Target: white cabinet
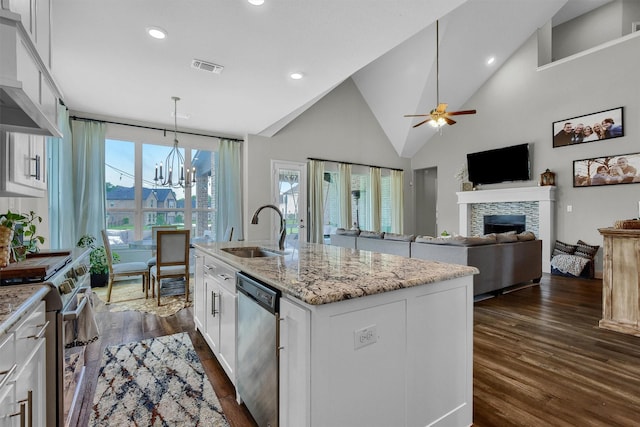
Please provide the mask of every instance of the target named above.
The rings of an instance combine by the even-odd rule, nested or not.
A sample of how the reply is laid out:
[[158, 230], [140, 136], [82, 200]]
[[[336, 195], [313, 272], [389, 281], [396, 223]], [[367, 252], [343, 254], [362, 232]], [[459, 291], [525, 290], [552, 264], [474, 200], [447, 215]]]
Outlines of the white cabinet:
[[280, 301], [280, 427], [350, 425], [393, 426], [459, 426], [472, 424], [473, 289], [471, 276], [322, 305], [310, 305], [285, 296]]
[[310, 426], [309, 410], [310, 400], [310, 312], [283, 297], [280, 301], [279, 386], [279, 426]]
[[0, 346], [0, 373], [0, 385], [0, 426], [14, 426], [27, 425], [37, 427], [44, 427], [46, 423], [46, 372], [45, 333], [47, 326], [45, 318], [45, 303], [41, 301], [25, 319], [3, 336]]
[[46, 145], [44, 136], [0, 131], [0, 164], [2, 168], [0, 172], [0, 196], [23, 197], [45, 197], [47, 188], [46, 175]]
[[235, 386], [236, 346], [236, 305], [237, 295], [235, 287], [236, 280], [235, 275], [238, 270], [215, 258], [198, 251], [196, 261], [196, 280], [194, 302], [194, 322], [202, 334], [231, 381]]
[[40, 0], [6, 1], [2, 0], [0, 12], [0, 37], [3, 41], [2, 61], [0, 61], [0, 90], [3, 96], [3, 101], [0, 105], [0, 128], [10, 131], [42, 135], [61, 136], [57, 123], [57, 102], [62, 96], [51, 74], [51, 33], [50, 28], [51, 0]]

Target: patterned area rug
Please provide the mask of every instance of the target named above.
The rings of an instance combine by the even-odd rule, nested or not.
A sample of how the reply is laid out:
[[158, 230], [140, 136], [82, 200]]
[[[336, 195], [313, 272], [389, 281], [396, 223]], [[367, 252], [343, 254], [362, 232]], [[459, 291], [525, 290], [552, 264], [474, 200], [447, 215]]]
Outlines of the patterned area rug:
[[151, 313], [163, 317], [172, 315], [184, 308], [192, 306], [192, 299], [193, 283], [190, 287], [190, 301], [186, 303], [183, 291], [181, 295], [167, 295], [163, 294], [161, 298], [161, 305], [157, 306], [157, 298], [153, 298], [150, 292], [147, 300], [142, 289], [141, 280], [136, 280], [115, 282], [112, 289], [111, 302], [106, 304], [107, 287], [95, 287], [91, 290], [99, 297], [100, 301], [93, 301], [97, 311], [108, 311], [115, 312], [131, 310]]
[[225, 427], [229, 425], [187, 333], [180, 333], [106, 348], [102, 360], [95, 392], [89, 426], [200, 426]]

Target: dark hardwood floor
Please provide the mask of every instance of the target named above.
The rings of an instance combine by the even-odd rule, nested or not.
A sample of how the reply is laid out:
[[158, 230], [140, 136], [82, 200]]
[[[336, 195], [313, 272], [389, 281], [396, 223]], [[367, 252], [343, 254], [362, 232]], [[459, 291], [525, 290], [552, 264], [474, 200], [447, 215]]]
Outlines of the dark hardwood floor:
[[[597, 325], [601, 315], [601, 281], [572, 279], [545, 275], [540, 284], [476, 303], [474, 310], [474, 426], [635, 426], [640, 424], [640, 338], [599, 329]], [[163, 318], [138, 312], [97, 313], [102, 330], [101, 338], [86, 349], [85, 393], [77, 426], [87, 426], [101, 355], [106, 346], [181, 332], [188, 332], [232, 426], [256, 426], [245, 408], [236, 404], [234, 389], [199, 333], [194, 330], [191, 309], [186, 309], [173, 316]]]

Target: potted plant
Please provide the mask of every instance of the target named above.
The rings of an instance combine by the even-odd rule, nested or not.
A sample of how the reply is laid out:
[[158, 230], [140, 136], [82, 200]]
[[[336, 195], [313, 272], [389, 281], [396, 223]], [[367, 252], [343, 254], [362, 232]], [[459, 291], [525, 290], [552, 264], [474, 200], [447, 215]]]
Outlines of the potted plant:
[[42, 218], [33, 211], [26, 214], [20, 214], [9, 210], [5, 213], [0, 215], [0, 267], [6, 266], [13, 256], [13, 261], [20, 261], [25, 259], [28, 253], [35, 253], [39, 251], [39, 245], [45, 242], [44, 237], [37, 234], [37, 224], [42, 223]]
[[[77, 243], [77, 247], [90, 248], [91, 250], [89, 255], [90, 265], [90, 270], [91, 287], [99, 287], [104, 286], [108, 283], [109, 271], [107, 253], [104, 247], [95, 245], [96, 239], [93, 235], [83, 235]], [[118, 254], [112, 253], [113, 261], [116, 262], [120, 259]]]

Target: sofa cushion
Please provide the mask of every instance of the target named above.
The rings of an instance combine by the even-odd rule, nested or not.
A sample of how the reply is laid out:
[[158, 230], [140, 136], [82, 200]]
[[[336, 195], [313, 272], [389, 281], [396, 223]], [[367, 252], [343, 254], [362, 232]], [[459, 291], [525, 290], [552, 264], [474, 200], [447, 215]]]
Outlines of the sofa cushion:
[[492, 244], [496, 244], [496, 239], [494, 235], [489, 235], [485, 236], [456, 236], [448, 238], [437, 238], [426, 236], [418, 236], [415, 241], [418, 243], [422, 243], [446, 245], [457, 246], [474, 246]]
[[336, 234], [340, 235], [357, 236], [360, 234], [360, 230], [356, 229], [352, 230], [348, 230], [343, 228], [339, 228], [336, 230]]
[[384, 232], [366, 231], [360, 231], [359, 237], [369, 238], [380, 239], [384, 238]]
[[384, 233], [384, 239], [387, 240], [406, 241], [410, 241], [408, 242], [414, 241], [416, 237], [414, 234], [408, 235], [392, 233]]
[[517, 234], [517, 240], [520, 241], [524, 241], [535, 240], [536, 238], [535, 234], [533, 232], [529, 231], [524, 231], [524, 232]]
[[518, 241], [518, 239], [517, 235], [515, 231], [508, 231], [510, 232], [498, 233], [495, 234], [496, 240], [499, 243], [509, 243]]

